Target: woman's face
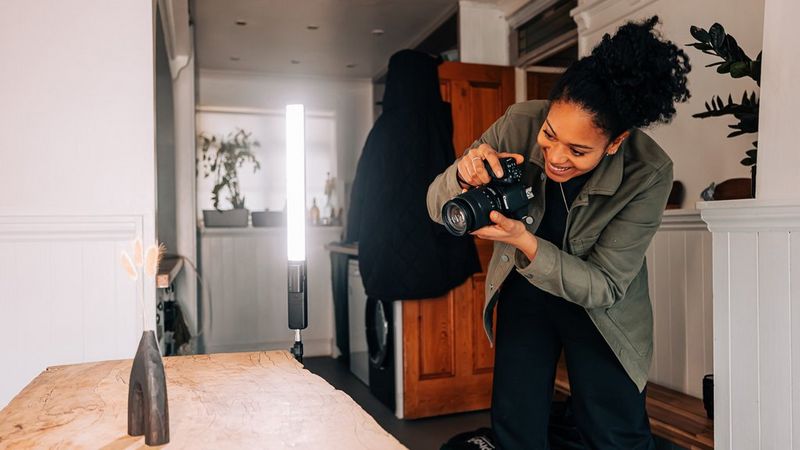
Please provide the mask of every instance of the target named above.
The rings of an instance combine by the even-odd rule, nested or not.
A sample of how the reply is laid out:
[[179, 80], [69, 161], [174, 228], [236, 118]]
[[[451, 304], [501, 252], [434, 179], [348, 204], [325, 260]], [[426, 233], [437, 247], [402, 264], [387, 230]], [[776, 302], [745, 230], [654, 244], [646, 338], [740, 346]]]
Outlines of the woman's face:
[[548, 115], [537, 136], [537, 142], [542, 150], [544, 158], [545, 172], [550, 179], [557, 182], [564, 182], [572, 178], [586, 173], [595, 168], [606, 154], [612, 155], [617, 152], [622, 141], [630, 134], [626, 131], [611, 143], [607, 134], [596, 126], [591, 115], [579, 106], [569, 102], [559, 101], [551, 104]]

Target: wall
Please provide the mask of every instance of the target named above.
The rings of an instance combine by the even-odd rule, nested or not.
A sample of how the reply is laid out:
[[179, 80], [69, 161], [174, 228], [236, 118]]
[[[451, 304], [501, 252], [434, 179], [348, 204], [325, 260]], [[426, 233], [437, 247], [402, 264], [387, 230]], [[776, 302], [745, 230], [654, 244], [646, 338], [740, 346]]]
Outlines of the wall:
[[673, 158], [675, 179], [682, 181], [686, 189], [685, 208], [693, 208], [701, 191], [713, 181], [718, 183], [730, 178], [751, 176], [748, 169], [738, 163], [756, 139], [755, 134], [729, 139], [725, 137], [731, 131], [727, 127], [733, 120], [729, 118], [696, 119], [690, 116], [695, 113], [705, 111], [704, 104], [713, 95], [741, 97], [743, 91], [758, 88], [751, 79], [732, 80], [729, 76], [718, 75], [714, 69], [703, 67], [718, 59], [683, 45], [694, 41], [690, 36], [689, 27], [695, 25], [707, 29], [715, 22], [719, 22], [734, 36], [745, 51], [754, 58], [761, 49], [764, 11], [763, 2], [748, 0], [712, 0], [700, 2], [689, 0], [602, 0], [596, 1], [582, 0], [572, 14], [579, 26], [579, 50], [581, 55], [588, 54], [605, 33], [613, 33], [618, 26], [629, 20], [637, 20], [657, 14], [662, 22], [660, 29], [663, 36], [681, 46], [690, 58], [693, 69], [689, 76], [689, 87], [693, 95], [689, 102], [677, 106], [677, 114], [671, 125], [646, 130], [667, 152]]
[[757, 197], [765, 199], [799, 199], [800, 195], [796, 188], [800, 170], [800, 152], [797, 147], [796, 106], [800, 100], [800, 87], [797, 82], [797, 75], [800, 70], [800, 59], [796, 44], [797, 21], [800, 16], [800, 3], [796, 1], [770, 0], [766, 4], [765, 25], [771, 32], [764, 35], [764, 54], [762, 72], [762, 97], [759, 127], [762, 138], [759, 142], [758, 165], [761, 176], [757, 178]]
[[4, 2], [0, 23], [0, 53], [4, 62], [0, 87], [0, 122], [4, 139], [0, 173], [0, 251], [0, 350], [6, 369], [0, 373], [0, 408], [46, 366], [97, 360], [132, 357], [143, 326], [141, 295], [148, 313], [145, 327], [154, 328], [154, 281], [132, 282], [119, 269], [119, 254], [136, 235], [148, 242], [155, 240], [155, 181], [153, 71], [153, 3], [137, 2], [17, 0]]
[[461, 62], [500, 65], [509, 65], [510, 60], [509, 47], [509, 27], [503, 12], [490, 3], [462, 0], [459, 3], [459, 56]]
[[648, 269], [649, 292], [653, 308], [654, 328], [654, 353], [649, 375], [650, 381], [702, 399], [702, 379], [704, 375], [713, 372], [713, 315], [712, 292], [712, 237], [697, 210], [667, 210], [664, 215], [662, 223], [646, 253]]
[[[262, 110], [282, 111], [288, 103], [304, 103], [308, 112], [332, 113], [336, 119], [335, 131], [336, 167], [338, 171], [337, 188], [340, 198], [344, 197], [345, 183], [351, 183], [355, 175], [355, 168], [367, 135], [373, 124], [372, 84], [370, 80], [346, 80], [277, 76], [243, 73], [221, 72], [199, 70], [197, 108], [219, 107], [242, 110], [248, 108]], [[207, 196], [207, 192], [198, 192], [199, 197]], [[270, 142], [261, 142], [262, 147], [269, 146]]]

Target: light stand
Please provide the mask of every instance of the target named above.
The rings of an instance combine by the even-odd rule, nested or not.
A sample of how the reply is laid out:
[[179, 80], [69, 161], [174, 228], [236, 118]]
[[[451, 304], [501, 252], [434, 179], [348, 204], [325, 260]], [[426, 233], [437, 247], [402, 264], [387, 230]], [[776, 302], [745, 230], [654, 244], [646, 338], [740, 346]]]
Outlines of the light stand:
[[290, 353], [302, 364], [303, 348], [301, 330], [307, 328], [308, 322], [307, 299], [307, 280], [305, 238], [305, 154], [304, 131], [304, 106], [299, 104], [286, 105], [286, 143], [287, 241], [288, 273], [288, 328], [295, 331], [295, 341]]

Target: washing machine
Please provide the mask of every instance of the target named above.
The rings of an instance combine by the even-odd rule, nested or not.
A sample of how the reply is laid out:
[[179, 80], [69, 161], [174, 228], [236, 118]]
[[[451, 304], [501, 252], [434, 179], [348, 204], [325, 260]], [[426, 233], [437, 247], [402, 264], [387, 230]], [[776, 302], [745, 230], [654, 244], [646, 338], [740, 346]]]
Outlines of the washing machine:
[[350, 369], [353, 374], [368, 386], [372, 394], [393, 411], [398, 418], [403, 418], [402, 400], [403, 396], [402, 381], [402, 371], [396, 369], [402, 367], [402, 302], [368, 297], [364, 290], [357, 260], [350, 260], [348, 266], [348, 306], [350, 353]]

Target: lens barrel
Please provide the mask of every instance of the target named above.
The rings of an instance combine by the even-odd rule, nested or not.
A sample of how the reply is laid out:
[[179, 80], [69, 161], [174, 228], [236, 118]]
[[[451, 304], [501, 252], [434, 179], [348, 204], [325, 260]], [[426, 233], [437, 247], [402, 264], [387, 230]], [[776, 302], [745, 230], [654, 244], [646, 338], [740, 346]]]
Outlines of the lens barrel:
[[445, 226], [452, 235], [461, 236], [490, 224], [489, 214], [493, 210], [502, 210], [500, 203], [502, 192], [491, 186], [483, 186], [463, 193], [445, 203], [442, 210], [442, 219]]

